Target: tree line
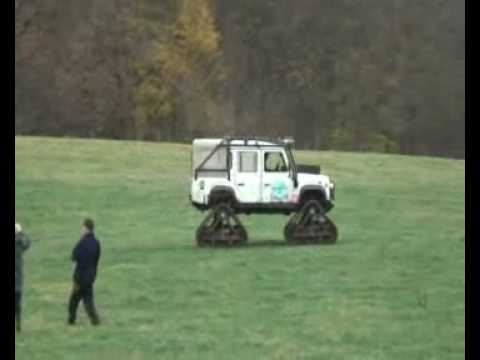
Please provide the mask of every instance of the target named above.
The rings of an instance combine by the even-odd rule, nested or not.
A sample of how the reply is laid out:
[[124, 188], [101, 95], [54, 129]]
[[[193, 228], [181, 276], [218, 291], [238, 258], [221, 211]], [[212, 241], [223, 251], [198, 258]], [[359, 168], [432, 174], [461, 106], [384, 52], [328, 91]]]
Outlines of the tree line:
[[230, 135], [294, 136], [298, 147], [306, 149], [329, 149], [465, 157], [465, 0], [392, 1], [374, 0], [355, 1], [349, 0], [81, 0], [15, 0], [15, 129], [18, 134], [92, 137], [162, 141], [190, 141], [193, 137]]

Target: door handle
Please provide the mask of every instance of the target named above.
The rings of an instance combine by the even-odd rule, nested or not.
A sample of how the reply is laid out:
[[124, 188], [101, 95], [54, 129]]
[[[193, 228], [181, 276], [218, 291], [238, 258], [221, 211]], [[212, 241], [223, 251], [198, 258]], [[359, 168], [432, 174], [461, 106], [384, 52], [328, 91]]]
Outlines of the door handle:
[[246, 184], [242, 182], [243, 183], [237, 183], [238, 186], [243, 186]]
[[264, 185], [265, 187], [269, 187], [272, 185], [269, 183], [265, 183]]

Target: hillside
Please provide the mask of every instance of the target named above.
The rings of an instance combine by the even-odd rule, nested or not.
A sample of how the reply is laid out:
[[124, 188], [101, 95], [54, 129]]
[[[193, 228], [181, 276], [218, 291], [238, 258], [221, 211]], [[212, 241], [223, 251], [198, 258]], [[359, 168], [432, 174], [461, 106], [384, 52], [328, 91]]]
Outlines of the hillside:
[[[16, 338], [16, 359], [23, 359], [300, 359], [462, 359], [464, 355], [464, 278], [465, 165], [463, 161], [417, 157], [335, 152], [297, 152], [297, 158], [304, 163], [319, 164], [337, 183], [336, 207], [331, 214], [340, 231], [339, 244], [328, 247], [283, 247], [282, 232], [287, 216], [253, 216], [244, 218], [251, 237], [251, 245], [243, 249], [227, 250], [197, 249], [193, 243], [194, 230], [203, 217], [188, 204], [190, 146], [170, 144], [17, 137], [15, 152], [16, 217], [36, 241], [26, 256], [25, 332]], [[80, 236], [82, 218], [88, 215], [95, 218], [104, 252], [97, 288], [97, 303], [105, 324], [97, 329], [91, 329], [81, 307], [80, 325], [74, 329], [66, 327], [66, 305], [71, 285], [70, 250]]]

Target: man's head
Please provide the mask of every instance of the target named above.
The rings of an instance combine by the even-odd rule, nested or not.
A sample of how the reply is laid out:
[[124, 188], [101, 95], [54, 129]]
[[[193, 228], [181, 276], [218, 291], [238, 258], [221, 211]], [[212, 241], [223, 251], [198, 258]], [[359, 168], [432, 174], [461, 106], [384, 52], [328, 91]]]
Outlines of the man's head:
[[83, 223], [84, 231], [86, 233], [92, 233], [94, 230], [94, 221], [92, 219], [88, 218], [86, 218]]
[[22, 228], [20, 224], [19, 223], [15, 223], [15, 235], [17, 235], [21, 233], [22, 232]]

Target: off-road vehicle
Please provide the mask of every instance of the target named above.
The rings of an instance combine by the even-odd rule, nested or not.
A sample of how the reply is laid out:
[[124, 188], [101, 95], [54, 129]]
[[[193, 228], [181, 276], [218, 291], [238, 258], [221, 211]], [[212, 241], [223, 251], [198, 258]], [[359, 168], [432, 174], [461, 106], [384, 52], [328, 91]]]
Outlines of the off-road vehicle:
[[271, 139], [248, 137], [228, 137], [221, 139], [197, 139], [193, 141], [192, 160], [192, 177], [190, 198], [193, 205], [201, 211], [211, 210], [197, 230], [196, 239], [198, 246], [213, 245], [238, 245], [247, 243], [247, 231], [238, 219], [238, 214], [278, 213], [288, 215], [293, 214], [283, 230], [287, 243], [334, 243], [337, 239], [337, 228], [325, 214], [332, 209], [335, 196], [335, 183], [327, 176], [320, 173], [320, 167], [300, 165], [296, 164], [292, 151], [294, 143], [293, 139]]

